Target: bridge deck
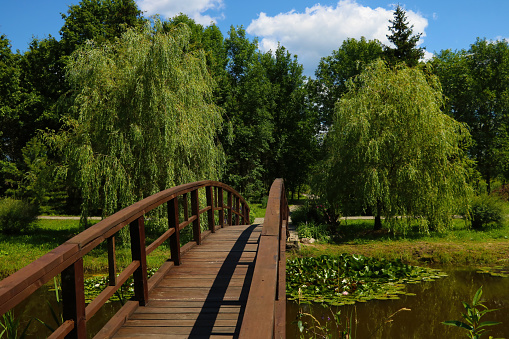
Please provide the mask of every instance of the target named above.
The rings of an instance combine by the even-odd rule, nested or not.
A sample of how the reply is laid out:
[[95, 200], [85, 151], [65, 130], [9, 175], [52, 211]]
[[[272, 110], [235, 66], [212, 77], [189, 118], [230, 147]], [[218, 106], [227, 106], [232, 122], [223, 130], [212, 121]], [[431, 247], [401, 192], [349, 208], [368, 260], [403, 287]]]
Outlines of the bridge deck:
[[251, 282], [262, 224], [231, 226], [220, 229], [203, 240], [202, 244], [193, 248], [182, 256], [182, 264], [172, 268], [169, 272], [151, 292], [146, 306], [138, 308], [118, 331], [114, 338], [150, 337], [165, 338], [229, 338], [238, 337]]

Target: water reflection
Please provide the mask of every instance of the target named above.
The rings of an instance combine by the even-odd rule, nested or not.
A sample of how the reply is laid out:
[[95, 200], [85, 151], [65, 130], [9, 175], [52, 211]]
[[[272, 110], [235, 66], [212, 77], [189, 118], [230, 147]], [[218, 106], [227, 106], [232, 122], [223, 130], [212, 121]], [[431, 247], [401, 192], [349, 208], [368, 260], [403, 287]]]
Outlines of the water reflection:
[[[499, 308], [500, 310], [486, 315], [483, 321], [489, 320], [502, 322], [502, 324], [490, 328], [489, 336], [509, 338], [509, 278], [500, 278], [478, 273], [471, 269], [445, 270], [449, 276], [433, 282], [427, 282], [414, 285], [408, 285], [407, 290], [417, 296], [403, 296], [398, 300], [377, 300], [351, 305], [332, 308], [334, 312], [341, 310], [341, 320], [345, 321], [346, 315], [352, 315], [357, 321], [355, 338], [361, 339], [368, 338], [381, 338], [402, 339], [461, 338], [465, 337], [466, 331], [461, 329], [441, 324], [444, 320], [461, 320], [461, 312], [463, 311], [462, 300], [471, 303], [472, 298], [479, 287], [483, 285], [483, 299], [489, 308]], [[287, 306], [287, 338], [298, 338], [299, 334], [296, 323], [296, 319], [299, 306], [296, 302], [289, 302]], [[316, 305], [301, 305], [302, 310], [312, 314], [321, 321], [326, 322], [330, 313], [329, 309]], [[412, 311], [396, 313], [391, 322], [386, 322], [386, 318], [402, 308], [408, 308]]]
[[[371, 301], [354, 305], [331, 308], [334, 312], [341, 310], [343, 322], [347, 315], [353, 315], [357, 321], [355, 338], [360, 339], [370, 338], [387, 339], [409, 339], [464, 338], [466, 333], [464, 330], [440, 324], [446, 320], [461, 320], [462, 301], [470, 302], [478, 287], [483, 286], [483, 299], [487, 300], [485, 304], [491, 308], [499, 308], [500, 310], [487, 315], [483, 320], [501, 321], [502, 325], [492, 327], [489, 336], [509, 338], [509, 278], [499, 278], [477, 273], [471, 269], [446, 270], [449, 276], [433, 282], [408, 285], [407, 290], [417, 296], [403, 296], [398, 300]], [[37, 316], [49, 324], [54, 325], [47, 301], [48, 300], [54, 309], [58, 309], [54, 294], [47, 286], [43, 286], [29, 298], [15, 308], [15, 316], [22, 316], [22, 322], [26, 324], [30, 318]], [[87, 324], [89, 338], [99, 331], [120, 307], [120, 303], [107, 303]], [[299, 305], [294, 302], [287, 302], [287, 339], [299, 338], [296, 321]], [[318, 320], [327, 321], [330, 310], [317, 305], [301, 305], [303, 311], [313, 314]], [[28, 338], [46, 338], [50, 332], [37, 321], [33, 320], [30, 325]], [[396, 313], [391, 323], [386, 323], [386, 318], [402, 308], [408, 308], [412, 311]]]
[[[34, 318], [38, 318], [55, 329], [56, 325], [51, 312], [50, 307], [59, 315], [61, 314], [61, 307], [56, 300], [55, 292], [50, 289], [51, 285], [45, 285], [40, 288], [24, 301], [14, 308], [14, 313], [16, 317], [21, 317], [20, 323], [21, 331], [31, 319], [26, 339], [34, 339], [45, 338], [51, 334], [51, 331]], [[93, 337], [121, 307], [120, 302], [112, 302], [104, 305], [101, 308], [91, 319], [87, 321], [87, 333], [89, 338]]]

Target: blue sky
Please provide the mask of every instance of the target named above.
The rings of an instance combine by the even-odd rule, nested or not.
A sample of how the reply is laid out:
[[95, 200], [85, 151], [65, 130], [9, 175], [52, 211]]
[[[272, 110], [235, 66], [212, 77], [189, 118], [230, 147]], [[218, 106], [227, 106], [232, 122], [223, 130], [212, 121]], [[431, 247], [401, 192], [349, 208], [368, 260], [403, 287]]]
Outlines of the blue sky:
[[[251, 37], [258, 36], [261, 50], [274, 49], [279, 42], [292, 53], [297, 54], [304, 67], [306, 75], [313, 75], [320, 57], [326, 56], [339, 47], [344, 39], [365, 37], [369, 39], [376, 38], [386, 43], [388, 21], [392, 16], [395, 1], [385, 0], [343, 0], [339, 1], [267, 0], [246, 1], [232, 0], [137, 0], [138, 6], [148, 15], [159, 13], [164, 17], [171, 17], [180, 12], [186, 13], [205, 26], [213, 20], [226, 35], [231, 25], [243, 25]], [[443, 49], [468, 49], [478, 36], [490, 39], [509, 39], [509, 25], [507, 17], [509, 10], [509, 0], [461, 1], [439, 0], [401, 0], [400, 4], [406, 9], [409, 20], [414, 26], [414, 31], [423, 33], [421, 46], [426, 48], [428, 57]], [[12, 45], [13, 50], [25, 51], [32, 37], [43, 38], [51, 35], [59, 38], [59, 29], [64, 25], [60, 13], [66, 13], [69, 5], [79, 3], [80, 0], [0, 0], [0, 33], [6, 34]]]

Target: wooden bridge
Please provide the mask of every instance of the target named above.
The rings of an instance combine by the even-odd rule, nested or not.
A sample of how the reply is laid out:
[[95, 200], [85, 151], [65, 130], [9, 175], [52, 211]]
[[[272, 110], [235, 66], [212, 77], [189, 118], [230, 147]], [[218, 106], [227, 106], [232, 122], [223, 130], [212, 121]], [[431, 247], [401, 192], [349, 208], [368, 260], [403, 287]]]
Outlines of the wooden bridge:
[[[271, 188], [263, 225], [250, 224], [249, 208], [245, 200], [232, 188], [222, 183], [211, 181], [203, 181], [182, 185], [160, 192], [124, 209], [92, 226], [32, 263], [0, 282], [0, 314], [6, 313], [55, 276], [61, 275], [64, 323], [51, 334], [49, 338], [87, 338], [87, 322], [132, 275], [134, 280], [134, 297], [123, 306], [99, 332], [94, 338], [120, 338], [143, 337], [166, 338], [285, 338], [285, 249], [288, 208], [282, 179], [276, 179]], [[109, 285], [89, 304], [85, 304], [83, 256], [104, 242], [108, 243]], [[167, 208], [168, 230], [146, 247], [144, 222], [146, 213], [164, 204]], [[117, 272], [115, 245], [115, 235], [127, 225], [130, 232], [132, 261], [121, 273]], [[152, 277], [147, 278], [147, 256], [167, 240], [170, 245], [171, 256]], [[194, 240], [180, 247], [180, 231], [186, 227], [192, 227]], [[200, 206], [200, 195], [206, 202], [206, 206]], [[207, 230], [201, 230], [206, 222]]]

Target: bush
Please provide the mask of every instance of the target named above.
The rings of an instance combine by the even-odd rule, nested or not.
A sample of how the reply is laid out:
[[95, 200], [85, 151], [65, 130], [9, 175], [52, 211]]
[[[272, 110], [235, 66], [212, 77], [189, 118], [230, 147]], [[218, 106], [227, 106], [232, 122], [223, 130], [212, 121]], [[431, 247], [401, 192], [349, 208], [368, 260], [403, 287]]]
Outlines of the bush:
[[312, 238], [318, 241], [327, 242], [331, 239], [330, 233], [330, 229], [328, 225], [321, 224], [317, 224], [313, 222], [308, 223], [299, 223], [296, 228], [300, 239], [305, 238]]
[[469, 218], [473, 229], [480, 230], [492, 226], [501, 226], [504, 220], [504, 204], [502, 200], [497, 197], [484, 194], [474, 197], [470, 209], [469, 214]]
[[339, 216], [331, 206], [325, 202], [321, 201], [317, 199], [307, 199], [303, 205], [299, 206], [296, 210], [291, 213], [291, 219], [293, 224], [296, 225], [303, 223], [311, 222], [319, 224], [326, 224], [332, 227], [338, 226], [338, 222]]
[[39, 213], [39, 208], [24, 201], [11, 198], [4, 198], [0, 200], [0, 232], [6, 234], [16, 234], [21, 232], [27, 230], [36, 219]]

